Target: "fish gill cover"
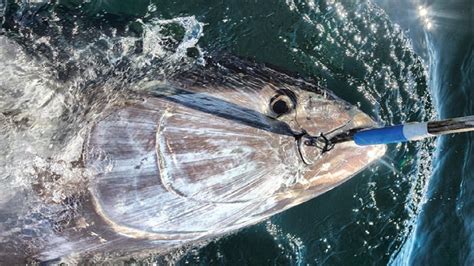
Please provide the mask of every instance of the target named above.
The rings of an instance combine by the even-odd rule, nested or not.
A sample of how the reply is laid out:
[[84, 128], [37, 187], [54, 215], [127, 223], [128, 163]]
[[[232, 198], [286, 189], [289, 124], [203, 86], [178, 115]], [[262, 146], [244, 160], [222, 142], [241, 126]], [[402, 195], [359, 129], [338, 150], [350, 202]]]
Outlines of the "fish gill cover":
[[[70, 189], [89, 174], [71, 160], [80, 149], [85, 126], [108, 106], [121, 103], [125, 97], [145, 88], [148, 83], [180, 72], [196, 64], [205, 65], [208, 57], [228, 53], [269, 64], [313, 79], [384, 124], [429, 120], [435, 115], [427, 88], [426, 74], [422, 61], [414, 54], [410, 43], [399, 28], [390, 22], [384, 12], [369, 1], [292, 1], [158, 1], [65, 1], [7, 1], [0, 4], [3, 20], [0, 55], [0, 177], [1, 183], [0, 206], [38, 200], [30, 195], [14, 192], [32, 186], [37, 190], [54, 195], [49, 207], [18, 211], [19, 221], [6, 220], [1, 223], [34, 222], [36, 217], [51, 217], [63, 214], [65, 208], [75, 208], [80, 201]], [[383, 159], [344, 185], [326, 194], [274, 217], [268, 221], [196, 248], [185, 248], [163, 257], [150, 256], [149, 261], [187, 263], [308, 263], [387, 263], [395, 255], [413, 227], [413, 220], [419, 209], [430, 172], [432, 141], [391, 145]], [[60, 203], [66, 199], [71, 202], [66, 206]], [[30, 234], [41, 234], [32, 228]], [[71, 217], [62, 217], [65, 224]]]

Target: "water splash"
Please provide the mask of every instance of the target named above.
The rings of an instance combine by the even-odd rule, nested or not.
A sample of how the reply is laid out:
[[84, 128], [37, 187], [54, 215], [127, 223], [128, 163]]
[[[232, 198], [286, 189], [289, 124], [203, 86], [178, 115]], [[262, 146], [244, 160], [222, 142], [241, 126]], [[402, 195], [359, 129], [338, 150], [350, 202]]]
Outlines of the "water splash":
[[289, 233], [285, 233], [277, 224], [270, 222], [272, 221], [267, 221], [265, 224], [266, 231], [272, 236], [274, 241], [276, 242], [278, 247], [288, 260], [295, 262], [296, 265], [305, 265], [305, 258], [306, 248], [302, 240], [298, 237]]
[[[1, 182], [0, 207], [2, 219], [2, 231], [0, 235], [0, 242], [12, 243], [10, 237], [16, 233], [24, 237], [32, 236], [45, 239], [56, 230], [60, 231], [71, 222], [81, 206], [81, 191], [86, 191], [86, 186], [91, 174], [83, 169], [79, 163], [85, 136], [92, 122], [109, 106], [122, 103], [134, 97], [131, 91], [140, 88], [140, 83], [152, 79], [159, 79], [197, 63], [204, 63], [202, 52], [197, 43], [202, 35], [203, 25], [193, 17], [187, 17], [164, 20], [155, 19], [146, 23], [139, 20], [130, 21], [122, 32], [112, 27], [96, 29], [83, 20], [69, 20], [68, 15], [58, 12], [36, 13], [37, 17], [28, 15], [38, 2], [30, 5], [24, 3], [20, 10], [18, 19], [10, 19], [8, 23], [19, 23], [4, 26], [8, 32], [0, 38], [0, 117], [0, 178]], [[33, 241], [27, 244], [18, 237], [19, 242], [14, 244], [25, 250], [41, 248], [42, 243]], [[46, 29], [37, 29], [35, 24], [38, 17], [48, 21]], [[26, 201], [30, 209], [14, 209], [6, 206], [25, 206]], [[192, 57], [188, 56], [189, 48], [198, 50]], [[51, 250], [51, 256], [60, 251]]]

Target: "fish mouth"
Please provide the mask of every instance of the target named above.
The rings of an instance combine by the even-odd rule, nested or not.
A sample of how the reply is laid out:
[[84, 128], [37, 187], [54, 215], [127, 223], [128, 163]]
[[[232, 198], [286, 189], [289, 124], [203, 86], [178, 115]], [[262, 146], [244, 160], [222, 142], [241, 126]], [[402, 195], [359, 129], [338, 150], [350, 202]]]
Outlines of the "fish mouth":
[[310, 159], [310, 156], [318, 156], [322, 154], [320, 153], [312, 154], [308, 154], [308, 150], [306, 148], [310, 142], [309, 136], [310, 135], [305, 132], [302, 133], [297, 135], [295, 135], [295, 143], [298, 153], [300, 160], [306, 165], [310, 165], [315, 161]]
[[334, 148], [335, 144], [331, 142], [331, 140], [322, 133], [317, 137], [309, 135], [307, 132], [303, 131], [304, 132], [295, 136], [295, 140], [299, 156], [302, 162], [306, 165], [311, 165], [319, 158], [325, 153], [328, 152]]
[[326, 133], [320, 133], [317, 136], [311, 135], [304, 129], [302, 129], [301, 133], [294, 134], [295, 141], [300, 159], [306, 165], [311, 165], [322, 156], [333, 149], [339, 143], [351, 141], [355, 132], [365, 128], [372, 127], [375, 123], [364, 113], [356, 109], [354, 112], [352, 119]]

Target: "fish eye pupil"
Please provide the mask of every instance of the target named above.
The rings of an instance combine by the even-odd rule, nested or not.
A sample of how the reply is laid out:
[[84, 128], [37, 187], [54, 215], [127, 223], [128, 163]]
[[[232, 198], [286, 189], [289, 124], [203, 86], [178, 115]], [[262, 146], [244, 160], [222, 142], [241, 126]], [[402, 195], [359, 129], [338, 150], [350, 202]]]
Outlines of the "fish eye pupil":
[[270, 99], [270, 103], [269, 107], [274, 116], [279, 117], [283, 115], [291, 113], [295, 108], [297, 104], [296, 96], [292, 91], [284, 89], [276, 91], [276, 95]]
[[283, 100], [279, 99], [273, 103], [272, 107], [273, 113], [274, 111], [277, 115], [281, 115], [289, 112], [289, 107], [287, 103]]

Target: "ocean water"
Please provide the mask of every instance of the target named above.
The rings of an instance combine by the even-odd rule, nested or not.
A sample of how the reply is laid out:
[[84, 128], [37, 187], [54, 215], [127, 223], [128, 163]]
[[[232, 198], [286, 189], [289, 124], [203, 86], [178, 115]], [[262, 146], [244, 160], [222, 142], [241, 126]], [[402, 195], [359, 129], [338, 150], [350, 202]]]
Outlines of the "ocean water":
[[[472, 134], [464, 134], [443, 137], [438, 140], [434, 156], [433, 171], [420, 214], [416, 220], [416, 225], [393, 264], [410, 265], [436, 264], [441, 265], [472, 265], [474, 261], [473, 214], [473, 187], [472, 178], [474, 172]], [[418, 3], [410, 3], [410, 1], [401, 1], [397, 3], [388, 3], [391, 1], [381, 1], [381, 5], [391, 10], [397, 10], [390, 16], [398, 23], [407, 29], [429, 68], [429, 86], [439, 117], [444, 118], [464, 116], [473, 114], [474, 42], [474, 3], [470, 1], [429, 1]], [[420, 6], [428, 11], [420, 23], [413, 19], [418, 12]], [[411, 9], [401, 9], [400, 6], [411, 6]], [[431, 22], [429, 30], [426, 25]]]
[[[382, 125], [467, 115], [473, 112], [472, 98], [474, 5], [471, 1], [418, 1], [306, 0], [200, 1], [112, 0], [10, 1], [0, 1], [2, 24], [0, 39], [0, 177], [3, 191], [13, 191], [34, 182], [33, 169], [51, 168], [72, 180], [79, 174], [71, 170], [67, 149], [84, 126], [86, 116], [93, 117], [102, 109], [141, 87], [147, 81], [168, 75], [194, 64], [205, 64], [206, 57], [232, 54], [275, 66], [313, 79], [372, 116]], [[233, 264], [237, 265], [376, 264], [470, 264], [474, 261], [472, 183], [471, 134], [466, 134], [413, 143], [390, 145], [384, 158], [336, 189], [261, 223], [216, 240], [177, 250], [164, 256], [151, 256], [145, 260], [182, 265]], [[0, 199], [0, 203], [13, 197], [6, 193]], [[133, 264], [143, 258], [126, 261]]]

